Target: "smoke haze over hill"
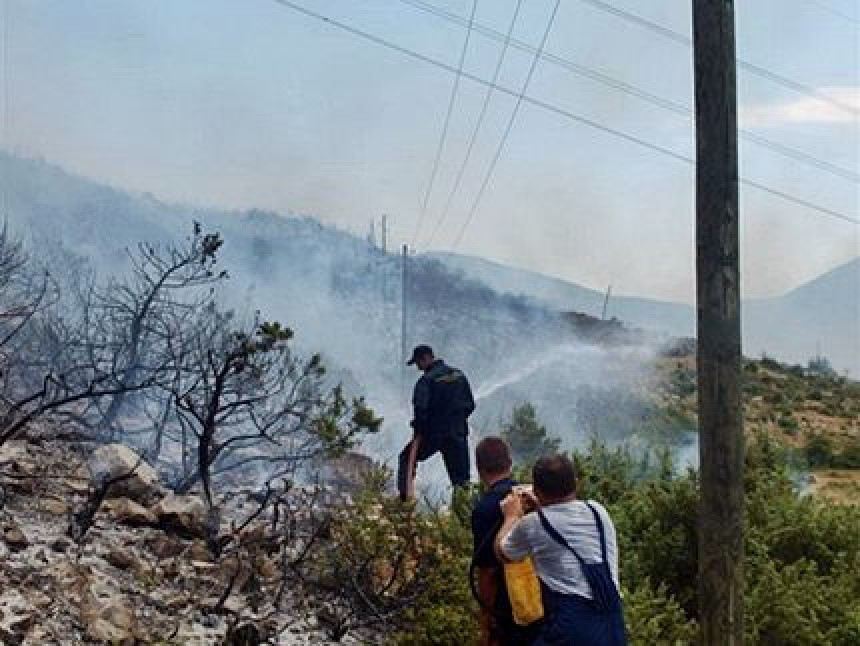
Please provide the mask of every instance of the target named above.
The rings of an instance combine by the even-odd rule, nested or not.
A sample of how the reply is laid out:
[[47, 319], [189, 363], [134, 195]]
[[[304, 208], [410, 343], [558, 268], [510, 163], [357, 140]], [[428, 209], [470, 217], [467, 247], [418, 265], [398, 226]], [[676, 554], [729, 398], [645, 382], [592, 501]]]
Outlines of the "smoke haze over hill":
[[[232, 212], [165, 204], [148, 195], [136, 196], [72, 176], [48, 164], [0, 154], [0, 190], [5, 198], [5, 216], [13, 230], [26, 237], [33, 254], [58, 273], [74, 270], [73, 261], [90, 266], [103, 277], [123, 270], [127, 257], [124, 249], [142, 241], [160, 243], [186, 235], [193, 220], [222, 233], [226, 242], [219, 264], [231, 274], [222, 296], [244, 316], [260, 310], [264, 318], [279, 319], [296, 330], [296, 344], [303, 352], [322, 351], [334, 379], [342, 381], [351, 392], [365, 395], [386, 420], [385, 431], [368, 443], [367, 451], [391, 461], [409, 433], [406, 397], [416, 375], [401, 365], [401, 257], [383, 252], [354, 236], [322, 225], [314, 219], [258, 211]], [[479, 433], [494, 432], [515, 405], [531, 400], [552, 433], [561, 437], [566, 445], [582, 445], [590, 427], [580, 406], [597, 389], [629, 390], [649, 373], [654, 351], [649, 346], [608, 348], [579, 340], [558, 312], [563, 309], [595, 313], [603, 295], [572, 285], [469, 258], [411, 256], [407, 289], [407, 346], [426, 341], [441, 355], [467, 372], [481, 401], [473, 425]], [[841, 370], [856, 367], [856, 339], [851, 347], [851, 294], [838, 295], [856, 285], [857, 273], [848, 267], [839, 274], [842, 284], [828, 278], [773, 303], [754, 302], [748, 305], [746, 335], [753, 340], [767, 331], [765, 351], [800, 361], [814, 353], [806, 344], [822, 332], [814, 325], [822, 312], [834, 334], [822, 339], [821, 347]], [[684, 306], [623, 297], [613, 299], [609, 312], [631, 324], [675, 335], [692, 333], [692, 311]], [[785, 330], [784, 346], [772, 331], [776, 322]], [[808, 317], [796, 319], [796, 308], [805, 309]], [[802, 337], [793, 331], [809, 326]]]

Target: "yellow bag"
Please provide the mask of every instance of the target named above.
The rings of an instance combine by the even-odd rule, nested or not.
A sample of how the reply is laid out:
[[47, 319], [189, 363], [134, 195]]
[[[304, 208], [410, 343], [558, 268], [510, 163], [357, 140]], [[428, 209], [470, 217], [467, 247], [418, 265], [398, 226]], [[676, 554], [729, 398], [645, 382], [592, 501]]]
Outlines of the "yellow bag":
[[526, 557], [523, 561], [504, 563], [504, 577], [515, 623], [521, 626], [529, 625], [543, 618], [544, 614], [540, 582], [537, 575], [530, 557]]

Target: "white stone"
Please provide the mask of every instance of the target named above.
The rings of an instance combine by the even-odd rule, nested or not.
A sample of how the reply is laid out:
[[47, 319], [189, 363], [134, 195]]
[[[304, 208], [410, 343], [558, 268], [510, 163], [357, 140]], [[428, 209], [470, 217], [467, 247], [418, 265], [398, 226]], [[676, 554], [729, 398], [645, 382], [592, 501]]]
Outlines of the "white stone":
[[127, 497], [137, 502], [147, 505], [162, 497], [164, 493], [159, 483], [159, 478], [155, 470], [148, 464], [133, 450], [123, 444], [108, 444], [95, 451], [88, 461], [92, 484], [97, 487], [102, 485], [105, 481], [131, 474], [129, 477], [111, 486], [107, 497]]

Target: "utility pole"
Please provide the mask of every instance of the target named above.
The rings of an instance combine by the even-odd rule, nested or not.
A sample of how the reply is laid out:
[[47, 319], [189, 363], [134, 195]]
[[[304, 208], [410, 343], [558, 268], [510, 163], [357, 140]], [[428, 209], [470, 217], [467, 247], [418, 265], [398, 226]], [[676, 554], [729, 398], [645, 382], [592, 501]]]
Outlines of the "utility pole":
[[610, 299], [611, 295], [611, 285], [609, 285], [605, 297], [602, 311], [601, 320], [606, 320], [607, 312]]
[[388, 245], [389, 226], [388, 225], [388, 215], [383, 215], [381, 219], [381, 233], [382, 249], [384, 253], [387, 253]]
[[368, 240], [371, 248], [375, 249], [377, 245], [376, 244], [376, 240], [375, 219], [371, 219], [370, 223], [369, 234]]
[[735, 646], [743, 643], [743, 567], [744, 557], [743, 524], [744, 494], [743, 488], [744, 442], [741, 391], [741, 351], [736, 97], [736, 71], [733, 0], [693, 0], [696, 156], [697, 355], [701, 488], [699, 530], [699, 579], [700, 643], [706, 646]]
[[401, 378], [401, 401], [407, 401], [407, 377], [405, 364], [409, 356], [409, 344], [407, 336], [408, 332], [408, 316], [407, 311], [409, 284], [409, 274], [408, 270], [409, 258], [409, 246], [405, 243], [402, 248], [402, 268], [401, 285], [402, 289], [401, 300], [401, 360], [399, 363], [399, 367]]

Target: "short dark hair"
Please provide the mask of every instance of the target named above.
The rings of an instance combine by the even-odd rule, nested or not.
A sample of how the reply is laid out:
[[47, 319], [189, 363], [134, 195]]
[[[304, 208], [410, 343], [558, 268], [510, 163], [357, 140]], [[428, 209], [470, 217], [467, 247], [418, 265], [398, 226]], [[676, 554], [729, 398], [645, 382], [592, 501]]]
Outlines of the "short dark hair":
[[500, 437], [491, 436], [483, 439], [479, 442], [475, 449], [476, 459], [476, 467], [479, 472], [493, 475], [505, 473], [512, 467], [512, 461], [509, 448], [506, 442]]
[[575, 468], [571, 460], [565, 455], [560, 454], [539, 458], [533, 468], [533, 479], [535, 489], [550, 498], [564, 498], [576, 493], [577, 479]]

